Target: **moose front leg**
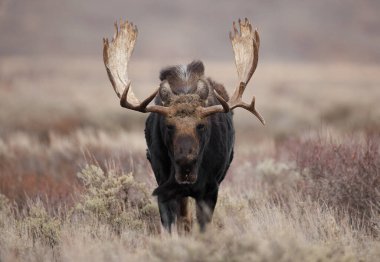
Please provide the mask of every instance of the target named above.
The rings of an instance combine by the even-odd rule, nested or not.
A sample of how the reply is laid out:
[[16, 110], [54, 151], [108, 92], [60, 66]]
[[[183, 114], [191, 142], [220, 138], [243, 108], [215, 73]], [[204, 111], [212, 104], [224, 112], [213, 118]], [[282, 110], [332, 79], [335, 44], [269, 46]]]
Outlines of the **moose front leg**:
[[191, 212], [189, 208], [189, 202], [190, 202], [188, 197], [178, 197], [174, 199], [163, 201], [161, 197], [158, 197], [158, 203], [161, 220], [162, 225], [170, 234], [174, 223], [177, 223], [177, 230], [179, 234], [185, 234], [190, 232], [192, 227], [192, 217]]
[[172, 225], [175, 223], [177, 214], [179, 209], [179, 207], [177, 199], [173, 199], [165, 201], [163, 201], [162, 197], [158, 196], [158, 203], [159, 211], [161, 219], [161, 222], [164, 228], [170, 233], [171, 233]]
[[205, 232], [206, 228], [206, 225], [211, 222], [214, 211], [216, 205], [218, 194], [218, 188], [216, 187], [212, 192], [207, 194], [208, 195], [204, 197], [196, 200], [196, 215], [200, 228], [200, 232]]
[[192, 228], [192, 213], [189, 206], [190, 206], [190, 201], [189, 197], [184, 197], [179, 199], [179, 207], [177, 219], [177, 229], [179, 234], [185, 234], [190, 233], [190, 232]]

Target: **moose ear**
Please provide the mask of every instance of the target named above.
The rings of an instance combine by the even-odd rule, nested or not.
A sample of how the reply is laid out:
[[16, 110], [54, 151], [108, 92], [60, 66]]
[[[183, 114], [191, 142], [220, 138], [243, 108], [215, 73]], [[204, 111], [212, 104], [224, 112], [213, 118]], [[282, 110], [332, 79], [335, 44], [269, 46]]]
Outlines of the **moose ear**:
[[206, 100], [208, 96], [209, 92], [209, 90], [208, 86], [206, 82], [202, 80], [198, 80], [197, 85], [197, 90], [196, 92], [202, 100]]
[[205, 72], [204, 64], [201, 62], [203, 61], [195, 60], [188, 64], [187, 67], [187, 71], [189, 75], [194, 75], [198, 78], [204, 76], [204, 70]]
[[164, 105], [166, 105], [170, 104], [171, 98], [172, 100], [173, 93], [170, 86], [168, 81], [166, 80], [165, 80], [161, 82], [159, 90], [159, 94], [162, 101]]

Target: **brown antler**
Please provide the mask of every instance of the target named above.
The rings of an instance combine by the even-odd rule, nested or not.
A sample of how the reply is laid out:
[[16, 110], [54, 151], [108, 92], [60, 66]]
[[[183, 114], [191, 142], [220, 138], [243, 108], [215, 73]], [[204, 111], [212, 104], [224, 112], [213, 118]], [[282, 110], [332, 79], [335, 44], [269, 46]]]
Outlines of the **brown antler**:
[[255, 110], [255, 97], [253, 97], [252, 102], [248, 104], [242, 101], [242, 96], [248, 83], [256, 69], [258, 62], [258, 54], [260, 43], [260, 39], [257, 30], [252, 31], [252, 26], [246, 17], [244, 21], [238, 20], [239, 24], [240, 32], [237, 28], [235, 22], [233, 24], [233, 32], [230, 32], [230, 37], [235, 57], [235, 62], [240, 84], [235, 90], [232, 96], [228, 102], [228, 111], [225, 102], [222, 102], [220, 95], [216, 98], [221, 102], [222, 106], [211, 106], [203, 115], [206, 116], [219, 112], [227, 112], [237, 107], [241, 107], [252, 113], [265, 125], [265, 121], [261, 115]]
[[137, 99], [132, 90], [131, 83], [128, 77], [128, 63], [133, 51], [138, 32], [137, 27], [127, 21], [123, 22], [121, 19], [119, 29], [117, 23], [115, 23], [115, 33], [113, 38], [109, 43], [108, 39], [103, 38], [103, 58], [109, 79], [117, 95], [120, 99], [120, 105], [125, 108], [141, 112], [154, 112], [167, 115], [169, 111], [169, 109], [165, 107], [156, 105], [148, 106], [149, 103], [153, 100], [157, 93], [158, 89], [155, 91], [143, 101], [141, 102]]

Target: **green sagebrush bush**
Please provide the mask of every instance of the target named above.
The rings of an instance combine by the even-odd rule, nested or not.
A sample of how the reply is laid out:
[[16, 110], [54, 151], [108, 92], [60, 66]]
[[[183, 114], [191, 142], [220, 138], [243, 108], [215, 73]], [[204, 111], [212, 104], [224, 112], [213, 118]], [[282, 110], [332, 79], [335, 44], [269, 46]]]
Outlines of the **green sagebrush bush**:
[[94, 165], [87, 165], [78, 175], [79, 179], [83, 182], [85, 189], [80, 201], [76, 206], [72, 215], [82, 215], [94, 223], [104, 223], [110, 226], [119, 235], [124, 228], [133, 229], [139, 231], [147, 230], [150, 232], [157, 232], [159, 229], [159, 216], [157, 207], [152, 203], [145, 184], [136, 181], [131, 173], [118, 173], [112, 169], [105, 172], [99, 167]]
[[48, 246], [53, 247], [59, 243], [60, 232], [61, 228], [61, 223], [59, 219], [48, 214], [48, 213], [42, 202], [39, 200], [37, 200], [32, 202], [28, 203], [27, 215], [25, 216], [23, 220], [20, 224], [20, 226], [25, 227], [27, 231], [29, 236], [33, 240], [33, 245], [38, 242], [40, 242]]

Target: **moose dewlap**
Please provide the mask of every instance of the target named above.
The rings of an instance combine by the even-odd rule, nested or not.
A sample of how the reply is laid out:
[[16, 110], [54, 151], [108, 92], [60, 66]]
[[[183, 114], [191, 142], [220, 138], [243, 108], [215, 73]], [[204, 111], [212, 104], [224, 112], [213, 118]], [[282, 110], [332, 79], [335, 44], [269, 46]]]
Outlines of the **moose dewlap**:
[[[115, 22], [115, 34], [112, 40], [104, 39], [103, 57], [108, 76], [113, 87], [120, 100], [120, 105], [128, 109], [145, 113], [151, 112], [146, 121], [145, 136], [147, 144], [147, 155], [159, 186], [152, 193], [157, 196], [161, 220], [164, 227], [170, 232], [172, 225], [176, 222], [180, 231], [190, 231], [192, 224], [188, 198], [193, 197], [196, 202], [196, 217], [202, 231], [211, 220], [217, 200], [219, 185], [223, 180], [233, 158], [234, 138], [234, 130], [232, 118], [232, 110], [238, 107], [244, 108], [253, 114], [264, 124], [264, 118], [255, 110], [255, 96], [249, 105], [242, 101], [242, 95], [257, 66], [260, 41], [258, 31], [254, 29], [246, 18], [244, 21], [239, 20], [238, 25], [234, 24], [230, 37], [235, 56], [235, 62], [239, 79], [239, 83], [230, 99], [224, 86], [204, 76], [204, 64], [200, 61], [194, 61], [187, 65], [174, 66], [163, 69], [160, 74], [160, 87], [144, 100], [140, 102], [133, 93], [127, 70], [129, 60], [133, 51], [138, 32], [137, 27], [127, 21], [121, 21], [119, 27]], [[155, 105], [149, 105], [153, 99]]]

